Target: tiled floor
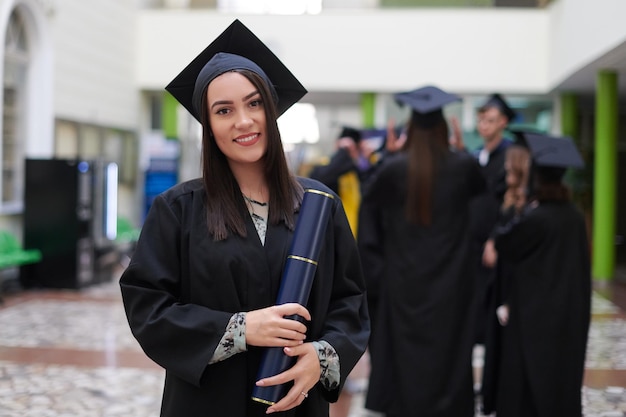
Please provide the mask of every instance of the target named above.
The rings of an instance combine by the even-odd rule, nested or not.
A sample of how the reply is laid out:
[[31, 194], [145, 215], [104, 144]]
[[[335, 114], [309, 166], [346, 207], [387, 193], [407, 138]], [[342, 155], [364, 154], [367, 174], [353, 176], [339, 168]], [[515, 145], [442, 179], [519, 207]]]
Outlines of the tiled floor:
[[[158, 417], [164, 371], [147, 359], [130, 333], [125, 320], [116, 276], [109, 282], [79, 290], [53, 290], [23, 291], [5, 296], [4, 302], [0, 307], [0, 417]], [[616, 284], [595, 291], [593, 301], [593, 318], [590, 334], [584, 392], [585, 416], [626, 416], [626, 305], [626, 285]], [[363, 394], [353, 396], [351, 417], [376, 416], [362, 408]]]

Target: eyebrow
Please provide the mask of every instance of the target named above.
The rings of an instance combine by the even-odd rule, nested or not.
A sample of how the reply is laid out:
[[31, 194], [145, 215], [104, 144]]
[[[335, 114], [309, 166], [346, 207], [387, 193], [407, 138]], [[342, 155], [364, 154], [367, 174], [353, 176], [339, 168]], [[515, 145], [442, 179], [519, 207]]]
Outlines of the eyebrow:
[[[230, 104], [233, 102], [229, 100], [220, 100], [222, 101], [217, 101], [213, 103], [210, 107], [212, 109], [216, 106], [222, 105], [225, 104]], [[242, 101], [246, 101], [258, 94], [260, 94], [258, 90], [255, 90], [249, 94], [244, 97]]]

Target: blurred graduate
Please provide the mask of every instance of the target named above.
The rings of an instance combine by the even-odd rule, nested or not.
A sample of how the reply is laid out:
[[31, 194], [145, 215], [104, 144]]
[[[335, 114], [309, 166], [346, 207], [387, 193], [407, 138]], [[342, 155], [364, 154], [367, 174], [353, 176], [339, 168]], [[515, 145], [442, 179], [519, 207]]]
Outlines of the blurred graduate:
[[330, 157], [318, 164], [314, 165], [308, 176], [325, 184], [338, 194], [341, 199], [353, 232], [356, 236], [358, 229], [358, 216], [361, 197], [361, 190], [364, 183], [375, 169], [375, 149], [371, 148], [368, 141], [363, 140], [361, 131], [351, 126], [343, 126], [336, 142], [336, 150]]
[[581, 394], [590, 317], [591, 293], [590, 250], [583, 213], [571, 202], [569, 189], [562, 181], [567, 168], [582, 168], [583, 161], [574, 144], [570, 139], [531, 133], [524, 133], [521, 143], [529, 149], [532, 159], [531, 190], [528, 203], [522, 213], [497, 228], [494, 237], [498, 265], [506, 267], [505, 297], [497, 312], [501, 324], [496, 381], [491, 388], [496, 390], [490, 393], [498, 417], [557, 416], [582, 416]]
[[[477, 276], [478, 303], [476, 305], [476, 344], [485, 344], [485, 333], [489, 322], [488, 311], [489, 305], [492, 295], [495, 276], [495, 269], [482, 261], [486, 242], [496, 225], [506, 189], [505, 156], [513, 141], [505, 136], [505, 131], [510, 123], [517, 117], [516, 113], [502, 95], [493, 92], [479, 108], [477, 114], [477, 131], [482, 141], [482, 145], [472, 152], [478, 160], [487, 183], [485, 191], [472, 201], [470, 218], [474, 263], [473, 267]], [[454, 147], [458, 150], [466, 150], [461, 134], [455, 136]]]
[[470, 199], [484, 190], [485, 183], [476, 159], [467, 152], [450, 151], [448, 125], [441, 108], [461, 98], [431, 86], [396, 95], [394, 99], [412, 109], [402, 150], [386, 157], [364, 191], [361, 214], [370, 225], [358, 238], [361, 255], [372, 266], [365, 269], [369, 290], [378, 290], [379, 301], [370, 344], [371, 370], [365, 408], [385, 413], [386, 417], [425, 416], [474, 416], [474, 404], [472, 368], [473, 330], [473, 294], [475, 287], [470, 266], [468, 210]]
[[[120, 282], [125, 309], [132, 332], [148, 356], [166, 370], [161, 417], [252, 417], [275, 413], [287, 416], [328, 417], [328, 402], [336, 400], [348, 374], [364, 352], [370, 335], [364, 284], [356, 243], [339, 199], [329, 188], [314, 180], [294, 177], [288, 170], [276, 119], [307, 92], [271, 51], [237, 19], [166, 87], [202, 125], [202, 177], [175, 186], [156, 198], [146, 218], [134, 255]], [[315, 189], [332, 196], [331, 216], [322, 233], [322, 246], [307, 306], [292, 302], [274, 306], [305, 189]], [[283, 348], [285, 354], [296, 359], [294, 366], [273, 377], [256, 380], [263, 350], [269, 347]], [[252, 398], [253, 387], [287, 384], [286, 395], [270, 405]], [[304, 323], [286, 317], [295, 315], [305, 318]]]

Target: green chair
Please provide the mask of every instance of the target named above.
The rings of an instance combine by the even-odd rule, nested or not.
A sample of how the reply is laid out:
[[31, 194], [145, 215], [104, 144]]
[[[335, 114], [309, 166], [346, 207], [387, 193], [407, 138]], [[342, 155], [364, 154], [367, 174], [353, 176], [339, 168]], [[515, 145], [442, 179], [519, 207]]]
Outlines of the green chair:
[[40, 261], [42, 256], [40, 250], [36, 249], [23, 249], [14, 235], [6, 231], [0, 231], [0, 269], [19, 266], [22, 265], [36, 263]]
[[130, 259], [134, 250], [141, 231], [141, 228], [135, 228], [129, 220], [122, 217], [118, 217], [117, 226], [117, 235], [115, 242], [119, 256], [119, 263], [124, 267], [128, 266]]
[[122, 217], [118, 217], [117, 224], [117, 233], [116, 242], [123, 244], [126, 243], [133, 243], [138, 240], [141, 229], [139, 228], [135, 228], [128, 219]]

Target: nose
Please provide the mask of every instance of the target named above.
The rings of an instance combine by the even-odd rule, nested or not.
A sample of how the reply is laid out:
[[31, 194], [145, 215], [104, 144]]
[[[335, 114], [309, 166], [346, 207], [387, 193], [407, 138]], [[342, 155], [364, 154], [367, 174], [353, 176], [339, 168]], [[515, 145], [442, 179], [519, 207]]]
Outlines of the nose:
[[236, 121], [235, 126], [238, 129], [245, 129], [252, 125], [253, 122], [251, 117], [247, 112], [243, 111], [241, 112], [240, 112]]

